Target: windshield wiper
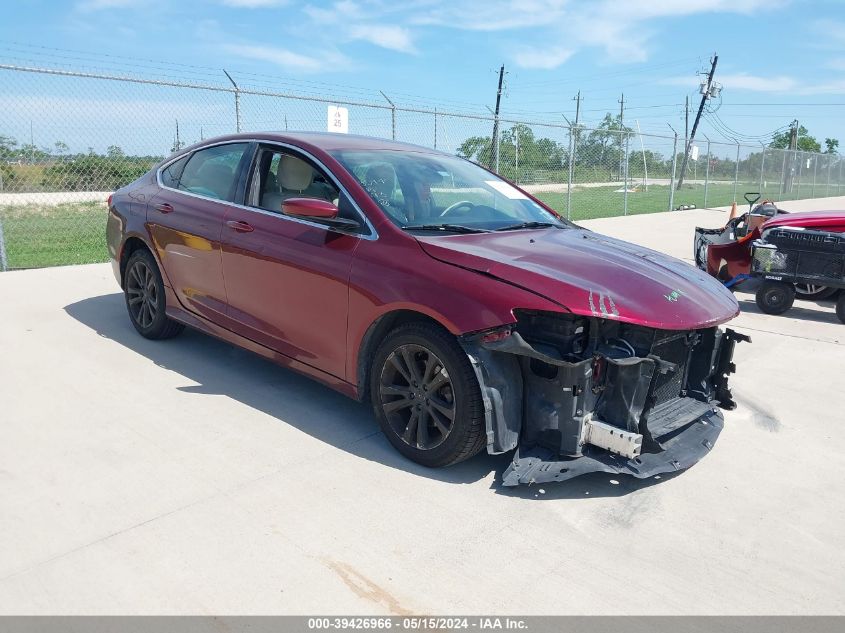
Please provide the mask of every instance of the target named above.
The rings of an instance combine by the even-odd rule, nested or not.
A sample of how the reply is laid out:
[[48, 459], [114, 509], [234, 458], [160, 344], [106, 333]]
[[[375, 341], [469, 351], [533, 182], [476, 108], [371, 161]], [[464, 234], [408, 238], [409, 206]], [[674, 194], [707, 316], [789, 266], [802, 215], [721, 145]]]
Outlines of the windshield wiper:
[[457, 224], [450, 224], [430, 224], [408, 225], [401, 227], [406, 230], [424, 230], [448, 232], [469, 234], [472, 233], [485, 233], [489, 232], [485, 229], [476, 228]]
[[546, 228], [564, 228], [564, 226], [557, 223], [534, 221], [528, 221], [520, 223], [506, 226], [495, 229], [495, 231], [503, 231], [523, 229]]

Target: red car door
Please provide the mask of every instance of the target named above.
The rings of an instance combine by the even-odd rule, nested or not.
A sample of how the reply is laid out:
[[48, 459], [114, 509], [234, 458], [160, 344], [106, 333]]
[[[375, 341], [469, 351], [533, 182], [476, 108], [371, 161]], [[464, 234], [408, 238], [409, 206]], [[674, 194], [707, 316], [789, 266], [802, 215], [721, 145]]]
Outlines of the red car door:
[[335, 183], [314, 162], [287, 149], [262, 147], [256, 157], [245, 206], [232, 208], [226, 216], [222, 238], [222, 260], [228, 300], [228, 317], [237, 323], [243, 335], [290, 357], [340, 378], [345, 378], [346, 337], [348, 304], [348, 281], [353, 257], [361, 237], [337, 232], [319, 224], [282, 215], [281, 206], [283, 199], [291, 197], [312, 197], [335, 202], [341, 195]]
[[214, 146], [200, 149], [164, 168], [160, 173], [161, 189], [151, 200], [147, 210], [147, 226], [163, 268], [164, 276], [185, 308], [213, 321], [219, 321], [226, 311], [226, 295], [223, 280], [220, 240], [224, 218], [236, 193], [241, 164], [249, 144], [241, 142]]

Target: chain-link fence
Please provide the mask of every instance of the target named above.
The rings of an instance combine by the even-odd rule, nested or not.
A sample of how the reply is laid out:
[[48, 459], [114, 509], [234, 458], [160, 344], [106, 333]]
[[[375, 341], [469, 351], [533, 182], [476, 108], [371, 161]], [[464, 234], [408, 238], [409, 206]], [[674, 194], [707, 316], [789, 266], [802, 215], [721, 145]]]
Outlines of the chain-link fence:
[[347, 107], [349, 132], [404, 141], [453, 153], [490, 167], [573, 220], [729, 204], [748, 191], [760, 191], [764, 197], [780, 200], [841, 195], [843, 188], [843, 160], [840, 156], [695, 140], [681, 188], [676, 188], [687, 142], [683, 138], [642, 134], [614, 123], [592, 128], [475, 114], [356, 101], [340, 101], [309, 94], [290, 94], [237, 85], [237, 77], [217, 85], [188, 83], [176, 80], [135, 78], [0, 64], [0, 94], [0, 269], [106, 261], [104, 239], [107, 195], [146, 172], [153, 164], [181, 147], [217, 135], [238, 131], [279, 130], [326, 131], [329, 106]]

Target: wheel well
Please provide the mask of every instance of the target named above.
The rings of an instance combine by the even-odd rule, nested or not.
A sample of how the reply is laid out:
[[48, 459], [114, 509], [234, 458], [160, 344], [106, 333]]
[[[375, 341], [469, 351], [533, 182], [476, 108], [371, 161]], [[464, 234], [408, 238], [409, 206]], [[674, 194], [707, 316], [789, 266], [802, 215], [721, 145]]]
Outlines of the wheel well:
[[120, 259], [120, 279], [121, 287], [123, 287], [126, 265], [129, 259], [134, 252], [141, 249], [149, 251], [150, 250], [144, 241], [136, 237], [130, 237], [124, 244]]
[[408, 323], [430, 323], [442, 328], [443, 324], [425, 314], [411, 310], [395, 310], [379, 317], [368, 329], [364, 336], [358, 354], [357, 371], [358, 399], [364, 401], [368, 396], [370, 374], [372, 359], [380, 343], [389, 332], [398, 326]]

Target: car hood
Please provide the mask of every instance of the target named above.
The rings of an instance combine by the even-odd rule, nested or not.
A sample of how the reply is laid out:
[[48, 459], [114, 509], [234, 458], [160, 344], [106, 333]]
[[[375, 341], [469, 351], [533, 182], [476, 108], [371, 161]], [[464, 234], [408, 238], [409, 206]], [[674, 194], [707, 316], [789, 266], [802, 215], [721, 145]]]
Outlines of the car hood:
[[805, 228], [823, 231], [838, 232], [845, 232], [845, 211], [818, 211], [814, 212], [791, 213], [786, 215], [778, 216], [767, 221], [763, 226], [763, 230], [780, 227], [783, 228]]
[[677, 330], [703, 328], [724, 322], [738, 314], [739, 307], [731, 292], [713, 278], [679, 260], [645, 248], [581, 229], [546, 229], [449, 236], [416, 236], [424, 251], [437, 260], [478, 272], [521, 287], [544, 297], [579, 315], [613, 319], [656, 328]]

